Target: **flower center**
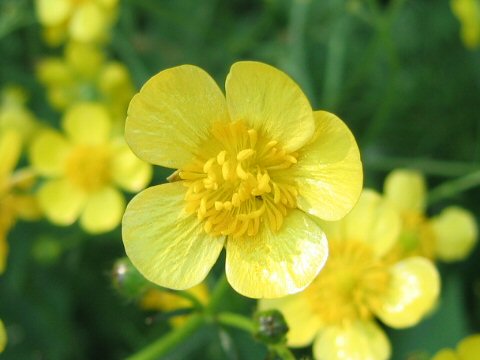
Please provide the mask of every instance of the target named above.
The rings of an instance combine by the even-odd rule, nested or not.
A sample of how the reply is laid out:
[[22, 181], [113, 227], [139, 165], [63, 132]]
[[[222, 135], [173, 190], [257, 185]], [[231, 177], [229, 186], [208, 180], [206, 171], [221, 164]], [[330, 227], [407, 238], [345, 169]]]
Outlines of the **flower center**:
[[73, 150], [66, 160], [66, 176], [76, 185], [88, 192], [97, 190], [106, 184], [110, 179], [110, 150], [105, 146], [79, 146]]
[[334, 241], [329, 241], [330, 251], [326, 265], [314, 282], [305, 290], [304, 295], [309, 301], [313, 309], [327, 324], [336, 324], [360, 319], [365, 320], [371, 316], [371, 307], [378, 303], [385, 292], [390, 278], [387, 266], [380, 259], [376, 258], [372, 250], [366, 244], [356, 241]]
[[205, 232], [216, 236], [223, 235], [240, 236], [244, 235], [253, 236], [259, 231], [260, 226], [267, 226], [274, 231], [279, 230], [289, 209], [296, 207], [297, 189], [287, 170], [297, 162], [296, 153], [287, 153], [276, 141], [263, 137], [254, 129], [249, 129], [242, 121], [232, 123], [217, 123], [212, 130], [214, 140], [207, 144], [204, 150], [212, 155], [197, 159], [197, 161], [181, 170], [179, 176], [188, 188], [185, 198], [186, 202], [185, 208], [188, 213], [197, 213], [198, 219], [203, 220]]

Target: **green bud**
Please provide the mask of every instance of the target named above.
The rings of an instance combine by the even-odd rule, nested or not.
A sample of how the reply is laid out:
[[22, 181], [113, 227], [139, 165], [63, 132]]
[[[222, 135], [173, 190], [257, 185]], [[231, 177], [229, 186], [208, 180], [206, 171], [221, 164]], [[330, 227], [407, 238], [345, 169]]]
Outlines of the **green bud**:
[[277, 310], [268, 310], [266, 311], [262, 311], [255, 314], [254, 319], [255, 326], [254, 335], [258, 340], [264, 343], [272, 345], [286, 342], [286, 335], [289, 329], [287, 324], [281, 312]]
[[130, 299], [135, 299], [140, 297], [145, 291], [147, 289], [152, 286], [150, 282], [143, 277], [133, 265], [129, 259], [125, 257], [117, 260], [114, 265], [112, 271], [112, 279], [114, 287], [124, 296]]

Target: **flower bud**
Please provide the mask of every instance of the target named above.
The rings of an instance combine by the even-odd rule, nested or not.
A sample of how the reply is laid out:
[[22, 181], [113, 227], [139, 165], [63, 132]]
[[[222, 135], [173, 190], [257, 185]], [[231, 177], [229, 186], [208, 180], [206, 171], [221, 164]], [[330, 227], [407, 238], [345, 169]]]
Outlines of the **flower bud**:
[[128, 298], [133, 299], [139, 298], [152, 284], [147, 280], [138, 272], [129, 259], [125, 257], [117, 260], [114, 265], [112, 271], [112, 278], [114, 286], [122, 295]]
[[259, 340], [267, 344], [276, 344], [285, 342], [287, 333], [289, 329], [287, 324], [282, 314], [277, 310], [268, 310], [266, 311], [262, 311], [255, 314], [254, 319], [255, 327], [254, 336]]

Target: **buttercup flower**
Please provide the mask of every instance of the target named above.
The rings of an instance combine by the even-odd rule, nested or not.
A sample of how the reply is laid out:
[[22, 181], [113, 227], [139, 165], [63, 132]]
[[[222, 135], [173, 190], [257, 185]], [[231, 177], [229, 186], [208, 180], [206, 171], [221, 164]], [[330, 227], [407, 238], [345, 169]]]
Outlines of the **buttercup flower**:
[[55, 130], [46, 130], [39, 134], [31, 148], [30, 156], [32, 165], [38, 173], [48, 179], [40, 188], [37, 194], [40, 205], [48, 219], [58, 225], [70, 225], [80, 217], [80, 224], [87, 232], [98, 233], [111, 230], [119, 224], [125, 207], [125, 199], [117, 187], [133, 192], [141, 190], [147, 185], [151, 177], [151, 167], [134, 156], [121, 137], [111, 137], [111, 122], [108, 112], [102, 105], [95, 103], [80, 103], [68, 110], [63, 118], [62, 125], [65, 135]]
[[453, 12], [461, 22], [461, 37], [463, 42], [467, 48], [474, 49], [480, 45], [480, 0], [451, 0], [451, 6]]
[[448, 262], [460, 260], [468, 255], [476, 243], [477, 239], [477, 227], [474, 216], [467, 210], [453, 206], [445, 208], [438, 216], [428, 219], [426, 213], [426, 186], [424, 177], [419, 172], [399, 169], [394, 171], [388, 175], [385, 181], [384, 191], [386, 199], [401, 213], [403, 228], [396, 246], [392, 250], [391, 256], [398, 258], [414, 255], [419, 255]]
[[455, 350], [447, 348], [440, 351], [431, 359], [434, 360], [476, 360], [480, 358], [480, 334], [476, 334], [467, 337], [460, 342]]
[[328, 223], [321, 222], [329, 241], [329, 257], [325, 266], [313, 283], [302, 292], [279, 299], [260, 300], [259, 305], [260, 309], [278, 309], [283, 313], [290, 329], [287, 335], [287, 345], [295, 347], [306, 346], [313, 342], [313, 350], [315, 358], [324, 360], [339, 359], [364, 359], [375, 360], [388, 359], [390, 355], [390, 344], [385, 334], [375, 322], [373, 317], [377, 317], [386, 325], [396, 328], [403, 328], [416, 325], [433, 306], [439, 294], [440, 278], [435, 266], [427, 259], [420, 257], [412, 257], [393, 264], [383, 259], [396, 240], [401, 226], [399, 215], [392, 206], [372, 190], [364, 190], [359, 201], [352, 211], [340, 221]]
[[226, 98], [210, 76], [198, 67], [185, 65], [163, 71], [149, 80], [131, 101], [126, 124], [126, 139], [133, 151], [142, 159], [158, 165], [178, 169], [170, 178], [173, 182], [152, 187], [138, 194], [128, 205], [123, 221], [123, 240], [127, 254], [132, 262], [147, 279], [162, 286], [175, 289], [186, 289], [200, 283], [206, 276], [225, 246], [226, 252], [226, 276], [233, 288], [243, 295], [254, 298], [277, 297], [300, 291], [312, 281], [324, 264], [327, 256], [327, 243], [324, 233], [311, 216], [332, 220], [341, 219], [357, 201], [362, 185], [362, 169], [357, 145], [351, 133], [342, 121], [332, 114], [322, 111], [313, 112], [307, 99], [298, 86], [287, 75], [268, 65], [256, 62], [238, 62], [232, 66], [226, 81]]
[[35, 0], [37, 15], [41, 24], [46, 28], [45, 39], [50, 45], [58, 45], [68, 37], [76, 41], [85, 42], [100, 42], [105, 41], [108, 37], [110, 28], [115, 19], [118, 0], [85, 0], [81, 1], [75, 0]]
[[39, 216], [39, 212], [33, 197], [26, 192], [33, 184], [34, 177], [32, 173], [24, 170], [20, 170], [14, 171], [21, 154], [22, 144], [22, 136], [17, 132], [13, 130], [6, 130], [0, 129], [0, 229], [0, 273], [4, 272], [8, 251], [7, 234], [14, 225], [18, 218], [29, 220], [35, 219]]

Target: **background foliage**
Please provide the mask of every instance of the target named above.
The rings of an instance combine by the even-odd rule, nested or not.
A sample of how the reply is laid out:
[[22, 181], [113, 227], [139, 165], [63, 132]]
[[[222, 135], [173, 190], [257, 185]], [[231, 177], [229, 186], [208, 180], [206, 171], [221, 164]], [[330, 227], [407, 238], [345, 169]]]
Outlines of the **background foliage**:
[[[397, 0], [378, 2], [374, 0], [231, 0], [121, 0], [119, 17], [107, 52], [127, 65], [138, 89], [151, 75], [165, 68], [185, 63], [198, 65], [210, 73], [222, 84], [230, 65], [237, 60], [252, 59], [270, 63], [286, 71], [299, 82], [315, 108], [335, 112], [349, 125], [358, 140], [364, 161], [366, 185], [380, 190], [386, 173], [397, 167], [414, 167], [426, 173], [430, 189], [453, 179], [480, 173], [480, 51], [466, 50], [459, 37], [460, 25], [446, 0]], [[59, 228], [44, 221], [36, 223], [19, 222], [9, 236], [11, 250], [6, 271], [0, 279], [0, 315], [7, 328], [10, 343], [2, 356], [6, 359], [116, 359], [126, 357], [166, 332], [169, 326], [162, 318], [139, 309], [135, 303], [122, 297], [112, 286], [111, 269], [116, 259], [124, 255], [120, 229], [102, 236], [88, 236], [79, 227]], [[430, 354], [446, 346], [453, 346], [464, 336], [480, 330], [480, 270], [477, 249], [465, 262], [442, 266], [443, 292], [437, 311], [416, 328], [398, 331], [389, 330], [395, 360], [413, 355]], [[41, 58], [61, 51], [43, 46], [32, 0], [0, 0], [0, 85], [19, 84], [30, 93], [29, 108], [43, 121], [58, 125], [60, 115], [47, 104], [44, 90], [34, 76], [35, 66]], [[172, 354], [171, 359], [191, 358], [234, 359], [263, 359], [267, 350], [241, 331], [209, 325]], [[445, 198], [428, 208], [435, 215], [448, 204], [456, 203], [480, 215], [480, 193], [477, 186]], [[256, 303], [230, 291], [224, 301], [225, 308], [250, 315]], [[169, 171], [157, 168], [153, 183], [163, 182]], [[212, 284], [222, 271], [221, 261], [207, 279]], [[309, 350], [299, 350], [298, 354], [309, 355]]]

